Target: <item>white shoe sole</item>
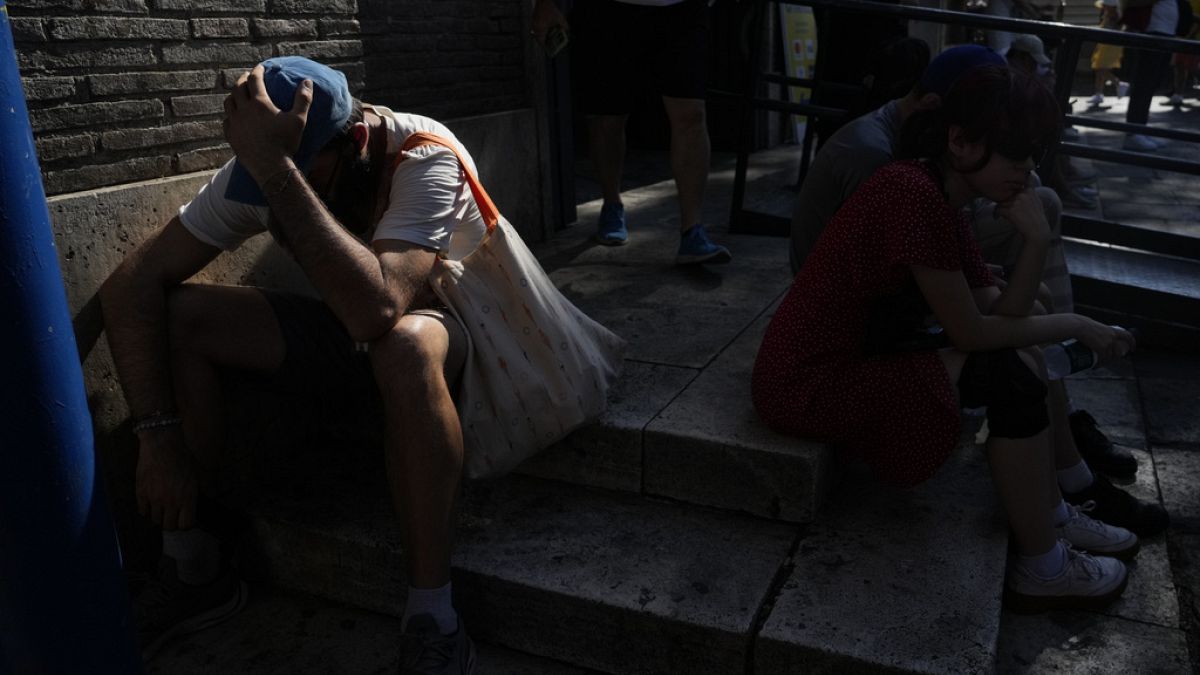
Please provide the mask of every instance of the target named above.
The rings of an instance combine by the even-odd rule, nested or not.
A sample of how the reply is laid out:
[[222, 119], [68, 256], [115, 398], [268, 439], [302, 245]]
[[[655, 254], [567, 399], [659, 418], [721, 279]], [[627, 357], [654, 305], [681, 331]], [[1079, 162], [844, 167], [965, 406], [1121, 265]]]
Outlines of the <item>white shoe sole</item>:
[[149, 660], [169, 641], [173, 638], [197, 632], [219, 624], [235, 615], [243, 609], [248, 602], [249, 590], [248, 585], [243, 581], [239, 580], [237, 584], [237, 591], [228, 601], [221, 605], [181, 621], [166, 631], [148, 645], [143, 646], [142, 651], [143, 660]]

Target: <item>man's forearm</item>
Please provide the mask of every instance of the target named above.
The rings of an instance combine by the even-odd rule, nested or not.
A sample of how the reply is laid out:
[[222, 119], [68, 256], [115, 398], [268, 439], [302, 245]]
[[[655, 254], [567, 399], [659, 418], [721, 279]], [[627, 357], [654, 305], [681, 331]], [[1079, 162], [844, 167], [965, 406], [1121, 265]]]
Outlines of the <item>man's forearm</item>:
[[171, 382], [165, 288], [151, 283], [142, 283], [123, 269], [119, 269], [102, 286], [100, 294], [107, 338], [119, 379], [132, 416], [136, 418], [175, 411], [176, 405]]
[[329, 212], [302, 174], [289, 159], [261, 182], [273, 216], [281, 227], [298, 262], [323, 299], [342, 322], [355, 340], [367, 342], [389, 330], [404, 312], [410, 298], [402, 298], [391, 292], [375, 253], [341, 226]]

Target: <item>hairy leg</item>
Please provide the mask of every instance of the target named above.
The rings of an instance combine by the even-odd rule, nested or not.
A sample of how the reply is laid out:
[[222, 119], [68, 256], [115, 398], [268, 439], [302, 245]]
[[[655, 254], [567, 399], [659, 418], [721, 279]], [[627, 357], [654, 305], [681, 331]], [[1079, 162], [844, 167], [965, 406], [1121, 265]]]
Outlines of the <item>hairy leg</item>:
[[410, 585], [419, 588], [438, 588], [449, 582], [454, 512], [461, 477], [463, 446], [461, 427], [449, 387], [461, 370], [466, 354], [466, 339], [455, 320], [423, 314], [408, 314], [386, 336], [372, 344], [371, 363], [384, 403], [386, 468], [393, 499], [401, 524]]
[[277, 370], [283, 363], [286, 347], [277, 321], [269, 303], [260, 292], [253, 288], [188, 284], [173, 291], [168, 300], [168, 315], [171, 356], [171, 374], [177, 405], [184, 420], [184, 433], [187, 445], [201, 472], [201, 485], [210, 480], [219, 463], [223, 440], [223, 419], [218, 369], [224, 367], [266, 372]]

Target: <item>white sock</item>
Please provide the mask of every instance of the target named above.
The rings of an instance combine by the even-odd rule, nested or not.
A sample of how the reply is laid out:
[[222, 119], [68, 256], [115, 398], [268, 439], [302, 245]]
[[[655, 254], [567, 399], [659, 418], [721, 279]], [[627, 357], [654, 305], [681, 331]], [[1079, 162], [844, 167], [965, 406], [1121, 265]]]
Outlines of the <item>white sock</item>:
[[1094, 481], [1094, 476], [1084, 460], [1081, 459], [1076, 465], [1056, 471], [1057, 480], [1061, 489], [1067, 493], [1076, 493], [1081, 491], [1092, 485]]
[[186, 584], [199, 585], [211, 582], [219, 575], [221, 563], [220, 541], [213, 535], [199, 528], [164, 532], [162, 553], [175, 560], [177, 577]]
[[1053, 548], [1049, 551], [1043, 554], [1031, 556], [1018, 555], [1018, 564], [1028, 572], [1041, 579], [1051, 579], [1062, 573], [1066, 564], [1066, 552], [1061, 543], [1056, 541]]
[[402, 621], [402, 631], [407, 629], [408, 622], [413, 616], [427, 614], [432, 616], [441, 634], [448, 635], [457, 631], [457, 614], [452, 604], [452, 586], [449, 582], [440, 588], [424, 589], [409, 587], [407, 600]]
[[1058, 505], [1053, 509], [1052, 520], [1053, 524], [1057, 527], [1063, 524], [1071, 517], [1066, 502], [1060, 499]]

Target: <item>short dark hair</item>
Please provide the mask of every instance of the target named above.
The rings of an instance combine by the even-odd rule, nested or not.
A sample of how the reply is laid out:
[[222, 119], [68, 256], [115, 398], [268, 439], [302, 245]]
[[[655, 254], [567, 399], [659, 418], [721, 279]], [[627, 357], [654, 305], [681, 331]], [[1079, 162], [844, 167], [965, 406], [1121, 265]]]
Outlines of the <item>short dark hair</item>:
[[968, 141], [983, 141], [986, 151], [978, 166], [967, 168], [968, 172], [982, 169], [997, 148], [1017, 142], [1024, 147], [1047, 147], [1057, 141], [1061, 128], [1061, 113], [1052, 93], [1045, 85], [1035, 79], [1007, 67], [999, 66], [984, 66], [973, 69], [959, 79], [950, 89], [937, 109], [914, 113], [902, 127], [897, 153], [899, 157], [934, 159], [942, 156], [947, 149], [950, 126], [961, 126]]

